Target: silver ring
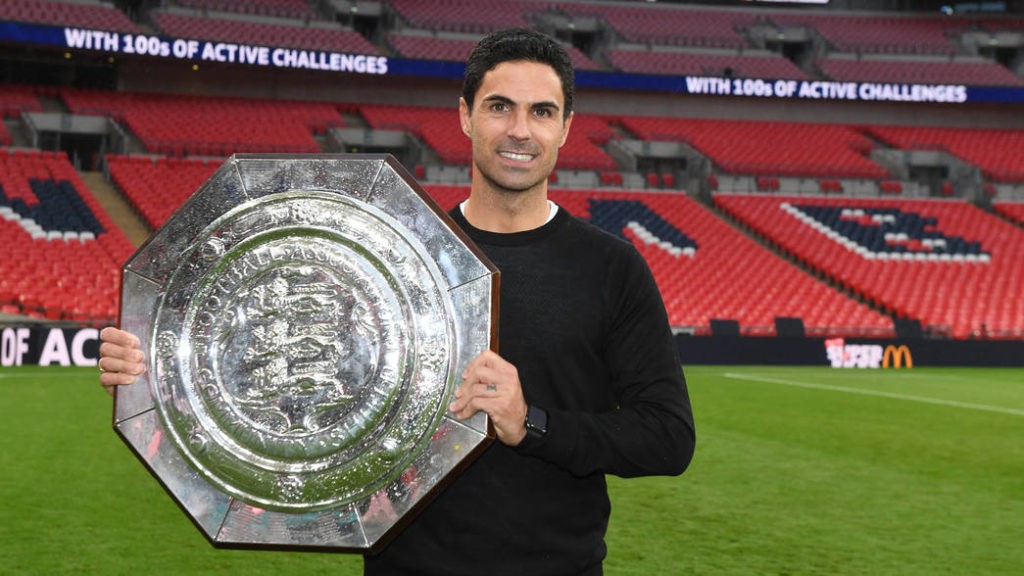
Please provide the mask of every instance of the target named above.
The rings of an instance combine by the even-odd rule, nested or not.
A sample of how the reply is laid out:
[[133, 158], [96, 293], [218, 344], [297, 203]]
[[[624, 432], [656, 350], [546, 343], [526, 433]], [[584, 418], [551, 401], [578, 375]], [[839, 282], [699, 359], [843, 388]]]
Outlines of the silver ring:
[[490, 383], [486, 385], [486, 387], [487, 391], [494, 392], [496, 392], [498, 388], [496, 384], [490, 384]]

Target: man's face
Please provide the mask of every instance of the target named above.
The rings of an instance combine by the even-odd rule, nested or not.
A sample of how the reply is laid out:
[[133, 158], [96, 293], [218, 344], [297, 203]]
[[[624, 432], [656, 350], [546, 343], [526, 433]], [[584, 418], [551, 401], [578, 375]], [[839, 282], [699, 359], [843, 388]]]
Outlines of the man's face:
[[473, 109], [469, 109], [465, 101], [460, 99], [460, 114], [462, 129], [472, 140], [473, 164], [486, 185], [497, 192], [526, 192], [544, 186], [557, 160], [558, 149], [565, 143], [572, 117], [563, 121], [564, 103], [561, 80], [549, 65], [528, 61], [503, 62], [486, 73], [476, 94]]

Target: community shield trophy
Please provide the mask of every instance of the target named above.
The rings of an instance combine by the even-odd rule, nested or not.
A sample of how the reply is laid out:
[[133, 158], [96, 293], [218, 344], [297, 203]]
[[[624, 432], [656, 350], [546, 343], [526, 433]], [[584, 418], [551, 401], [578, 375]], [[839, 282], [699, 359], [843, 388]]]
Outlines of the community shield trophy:
[[372, 552], [380, 548], [494, 438], [485, 414], [461, 421], [447, 411], [462, 370], [475, 355], [496, 345], [498, 271], [390, 155], [234, 155], [124, 264], [120, 326], [140, 337], [149, 368], [136, 384], [116, 390], [113, 427], [214, 546], [286, 548]]

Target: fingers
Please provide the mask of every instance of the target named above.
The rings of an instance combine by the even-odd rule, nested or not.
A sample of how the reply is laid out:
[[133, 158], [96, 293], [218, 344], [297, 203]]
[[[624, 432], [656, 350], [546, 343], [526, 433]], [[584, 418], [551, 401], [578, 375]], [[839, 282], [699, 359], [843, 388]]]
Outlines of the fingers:
[[481, 411], [488, 414], [500, 441], [510, 445], [517, 445], [525, 434], [524, 424], [526, 411], [526, 405], [516, 367], [491, 351], [485, 351], [470, 362], [463, 374], [463, 381], [455, 393], [455, 399], [449, 407], [454, 416], [460, 419], [466, 419]]
[[140, 340], [131, 333], [112, 327], [106, 327], [100, 333], [101, 344], [99, 348], [99, 357], [98, 365], [100, 372], [100, 381], [109, 391], [111, 386], [129, 385], [135, 382], [138, 376], [145, 372], [144, 355], [140, 347]]
[[100, 364], [102, 369], [109, 371], [124, 371], [125, 366], [129, 364], [141, 364], [144, 359], [144, 354], [139, 348], [131, 348], [106, 342], [99, 346]]
[[486, 350], [471, 361], [462, 375], [464, 383], [473, 384], [492, 385], [513, 380], [518, 387], [518, 372], [514, 365], [508, 362], [492, 351]]
[[100, 374], [100, 383], [106, 387], [122, 386], [134, 384], [138, 376], [120, 372], [111, 372], [105, 371]]
[[100, 338], [102, 342], [108, 343], [129, 348], [138, 348], [140, 344], [139, 339], [133, 334], [109, 325], [100, 332]]
[[145, 368], [141, 351], [136, 350], [124, 353], [131, 358], [126, 358], [113, 355], [104, 355], [101, 351], [101, 356], [98, 362], [98, 366], [102, 375], [109, 374], [123, 374], [131, 376], [133, 378], [143, 373]]
[[455, 394], [455, 399], [450, 406], [450, 410], [458, 417], [464, 419], [481, 410], [488, 399], [500, 398], [504, 395], [520, 393], [518, 375], [515, 367], [491, 351], [485, 351], [472, 360], [462, 374], [462, 382]]

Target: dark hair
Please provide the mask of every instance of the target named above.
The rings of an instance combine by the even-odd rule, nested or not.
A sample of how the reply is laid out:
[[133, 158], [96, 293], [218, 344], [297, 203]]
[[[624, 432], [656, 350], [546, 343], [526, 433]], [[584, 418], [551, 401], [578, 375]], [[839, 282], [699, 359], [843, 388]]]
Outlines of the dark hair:
[[573, 109], [574, 82], [573, 69], [570, 57], [563, 47], [550, 37], [534, 30], [517, 28], [495, 32], [482, 39], [476, 46], [467, 60], [462, 91], [462, 96], [471, 110], [475, 96], [486, 73], [501, 63], [515, 61], [528, 61], [549, 65], [561, 80], [564, 100], [563, 115], [566, 119]]

